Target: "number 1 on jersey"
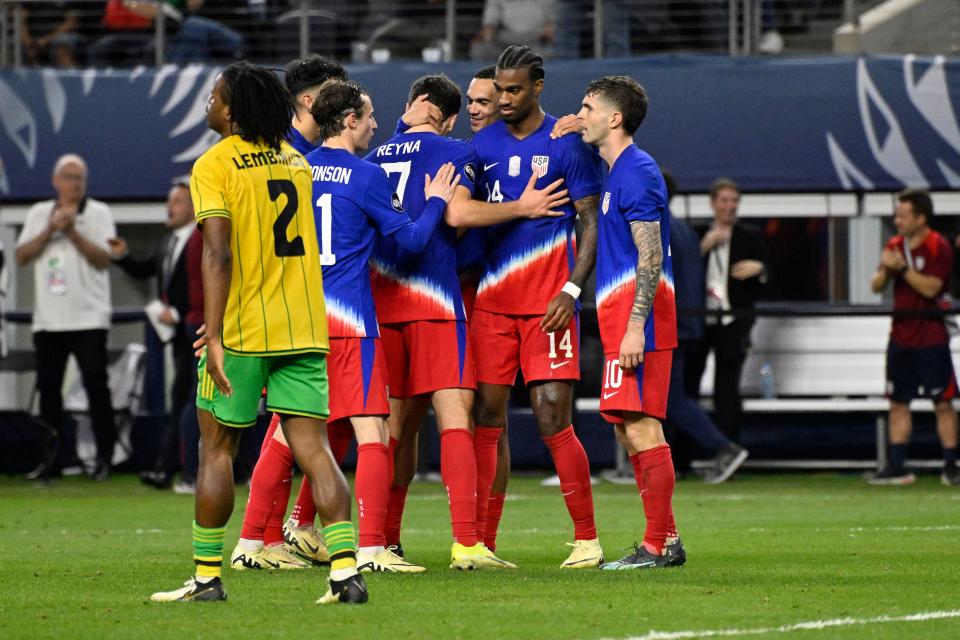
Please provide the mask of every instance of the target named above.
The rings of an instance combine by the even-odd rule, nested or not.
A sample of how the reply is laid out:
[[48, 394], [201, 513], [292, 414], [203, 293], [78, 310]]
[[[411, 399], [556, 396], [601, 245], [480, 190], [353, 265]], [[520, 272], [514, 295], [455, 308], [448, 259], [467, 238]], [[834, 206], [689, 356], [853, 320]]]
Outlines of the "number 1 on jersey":
[[321, 266], [328, 266], [336, 264], [336, 256], [332, 251], [332, 193], [327, 193], [320, 196], [315, 205], [320, 208], [321, 213], [319, 234], [321, 247], [320, 258], [320, 262]]

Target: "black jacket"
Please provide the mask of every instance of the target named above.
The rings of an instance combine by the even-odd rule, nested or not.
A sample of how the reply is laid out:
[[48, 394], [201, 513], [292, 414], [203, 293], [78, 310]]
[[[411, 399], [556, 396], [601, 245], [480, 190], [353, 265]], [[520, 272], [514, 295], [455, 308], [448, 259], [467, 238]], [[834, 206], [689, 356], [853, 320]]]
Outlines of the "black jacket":
[[[766, 265], [767, 261], [765, 245], [760, 230], [752, 226], [737, 221], [732, 230], [729, 257], [729, 267], [741, 260], [758, 260]], [[728, 268], [727, 273], [727, 287], [731, 308], [735, 309], [752, 309], [761, 292], [766, 280], [766, 273], [746, 280], [736, 280], [729, 274], [732, 269]], [[710, 227], [700, 227], [697, 234], [702, 239]], [[711, 254], [709, 253], [702, 258], [705, 271]]]
[[186, 260], [187, 255], [186, 244], [180, 253], [173, 266], [167, 283], [161, 282], [162, 276], [162, 264], [164, 252], [171, 235], [167, 235], [163, 238], [156, 253], [144, 259], [137, 258], [129, 254], [116, 263], [126, 274], [138, 279], [157, 278], [157, 291], [160, 298], [178, 311], [181, 326], [190, 306]]

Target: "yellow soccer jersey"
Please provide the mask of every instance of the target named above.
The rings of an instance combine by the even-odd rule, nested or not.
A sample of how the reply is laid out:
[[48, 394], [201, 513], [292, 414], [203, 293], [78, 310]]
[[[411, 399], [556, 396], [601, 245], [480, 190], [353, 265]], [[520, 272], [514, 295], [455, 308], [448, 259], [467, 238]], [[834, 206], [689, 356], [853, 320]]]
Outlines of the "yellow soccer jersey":
[[322, 285], [318, 243], [312, 208], [312, 180], [309, 166], [304, 157], [284, 141], [280, 152], [233, 135], [222, 140], [204, 153], [194, 164], [191, 176], [191, 194], [198, 224], [209, 217], [225, 217], [231, 220], [231, 246], [233, 265], [230, 289], [223, 321], [222, 341], [225, 348], [235, 353], [253, 355], [278, 354], [328, 350], [329, 344]]

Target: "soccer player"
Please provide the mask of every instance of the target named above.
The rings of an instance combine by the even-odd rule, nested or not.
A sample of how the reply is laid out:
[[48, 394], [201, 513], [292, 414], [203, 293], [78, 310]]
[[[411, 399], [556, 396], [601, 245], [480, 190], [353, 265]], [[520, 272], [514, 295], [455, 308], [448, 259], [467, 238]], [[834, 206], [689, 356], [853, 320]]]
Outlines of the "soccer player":
[[609, 76], [589, 83], [579, 114], [584, 142], [596, 146], [609, 171], [604, 179], [599, 218], [597, 264], [597, 313], [605, 356], [604, 379], [600, 408], [602, 417], [615, 425], [616, 436], [629, 452], [647, 521], [643, 542], [623, 559], [602, 565], [601, 569], [616, 570], [661, 567], [682, 564], [685, 558], [673, 518], [674, 470], [669, 446], [665, 442], [661, 422], [665, 418], [673, 350], [677, 346], [676, 319], [671, 259], [669, 251], [670, 223], [665, 183], [654, 159], [635, 145], [632, 137], [646, 115], [647, 96], [641, 85], [627, 76]]
[[332, 81], [323, 86], [312, 111], [325, 143], [307, 157], [313, 171], [315, 216], [319, 233], [331, 343], [330, 355], [331, 397], [330, 422], [349, 420], [357, 437], [358, 449], [356, 484], [360, 534], [358, 562], [361, 571], [422, 572], [425, 568], [409, 563], [385, 548], [384, 527], [393, 460], [387, 446], [389, 405], [386, 381], [387, 375], [371, 288], [369, 262], [377, 234], [390, 239], [407, 252], [420, 253], [428, 244], [460, 179], [450, 162], [441, 166], [433, 180], [426, 175], [422, 209], [413, 223], [409, 218], [382, 167], [353, 155], [367, 149], [377, 127], [372, 102], [357, 83]]
[[[389, 239], [379, 239], [374, 255], [373, 287], [390, 378], [392, 447], [402, 440], [410, 446], [428, 405], [433, 404], [441, 434], [441, 474], [449, 495], [454, 542], [451, 552], [451, 567], [461, 569], [514, 567], [494, 556], [476, 537], [476, 471], [471, 418], [474, 374], [456, 265], [454, 226], [474, 226], [497, 223], [520, 215], [550, 215], [556, 203], [566, 200], [566, 191], [554, 192], [560, 182], [554, 181], [546, 190], [537, 191], [529, 180], [521, 196], [524, 201], [498, 206], [471, 200], [477, 166], [473, 149], [469, 144], [444, 137], [453, 127], [462, 100], [460, 89], [445, 76], [426, 76], [413, 83], [409, 101], [422, 94], [441, 109], [443, 119], [439, 127], [429, 124], [412, 127], [374, 150], [367, 158], [379, 164], [393, 180], [405, 210], [422, 210], [422, 192], [409, 188], [450, 160], [462, 178], [442, 224], [421, 256], [411, 256]], [[396, 546], [409, 478], [398, 468], [388, 510], [387, 543]]]
[[[478, 132], [473, 141], [482, 175], [478, 182], [490, 202], [513, 202], [529, 179], [545, 183], [563, 177], [573, 204], [563, 207], [562, 218], [514, 221], [491, 228], [487, 235], [487, 266], [479, 286], [471, 327], [471, 343], [477, 356], [478, 399], [475, 413], [477, 428], [501, 429], [505, 427], [509, 394], [519, 368], [530, 390], [531, 402], [541, 436], [549, 448], [561, 482], [561, 491], [574, 524], [574, 549], [561, 566], [565, 568], [597, 567], [603, 559], [595, 524], [588, 458], [571, 425], [573, 381], [579, 378], [579, 346], [577, 300], [580, 290], [593, 268], [596, 251], [596, 217], [600, 181], [598, 156], [575, 135], [569, 134], [554, 140], [549, 135], [557, 120], [541, 110], [539, 98], [544, 86], [543, 59], [527, 46], [508, 47], [498, 59], [494, 83], [499, 94], [500, 120]], [[583, 229], [578, 253], [574, 237], [575, 217], [580, 217]]]
[[[260, 456], [251, 477], [249, 498], [245, 509], [240, 540], [231, 557], [230, 566], [235, 569], [304, 569], [310, 565], [292, 554], [291, 550], [317, 564], [329, 564], [329, 554], [311, 519], [310, 526], [284, 530], [283, 524], [291, 489], [293, 456], [279, 428], [279, 416], [274, 415], [263, 441]], [[338, 63], [315, 54], [304, 58], [291, 61], [285, 68], [284, 83], [296, 107], [285, 139], [304, 156], [315, 149], [320, 135], [318, 127], [310, 112], [322, 83], [331, 78], [346, 79], [346, 73]], [[283, 545], [286, 537], [289, 546]]]
[[273, 73], [243, 61], [227, 67], [214, 84], [207, 110], [207, 123], [223, 138], [196, 161], [191, 176], [191, 195], [204, 238], [203, 275], [205, 302], [206, 348], [199, 364], [198, 413], [203, 443], [198, 474], [193, 531], [195, 574], [181, 589], [151, 595], [157, 602], [226, 600], [221, 576], [223, 537], [234, 503], [232, 460], [242, 429], [255, 423], [262, 389], [267, 388], [267, 408], [281, 415], [281, 427], [300, 467], [312, 480], [314, 499], [325, 525], [323, 532], [331, 557], [330, 588], [318, 603], [361, 603], [368, 600], [366, 587], [356, 568], [355, 533], [350, 517], [350, 492], [326, 445], [324, 420], [328, 413], [326, 361], [328, 342], [318, 246], [310, 204], [311, 188], [310, 170], [304, 158], [284, 141], [294, 109], [291, 98]]

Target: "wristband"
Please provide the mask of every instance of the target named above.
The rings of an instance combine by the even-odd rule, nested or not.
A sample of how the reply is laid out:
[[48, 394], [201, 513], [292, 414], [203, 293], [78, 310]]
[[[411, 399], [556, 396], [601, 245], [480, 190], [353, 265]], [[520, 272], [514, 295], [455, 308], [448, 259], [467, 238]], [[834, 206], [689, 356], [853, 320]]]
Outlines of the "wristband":
[[572, 282], [567, 281], [563, 286], [561, 290], [562, 292], [566, 293], [576, 300], [578, 299], [581, 293], [581, 288], [576, 285]]

